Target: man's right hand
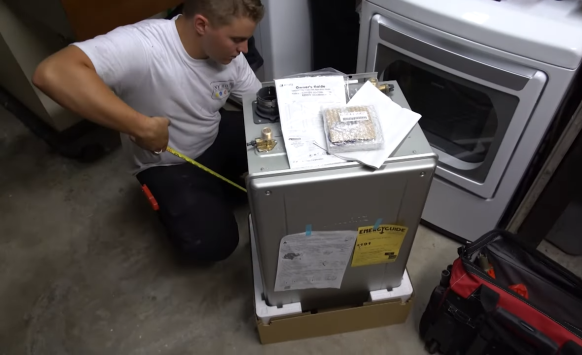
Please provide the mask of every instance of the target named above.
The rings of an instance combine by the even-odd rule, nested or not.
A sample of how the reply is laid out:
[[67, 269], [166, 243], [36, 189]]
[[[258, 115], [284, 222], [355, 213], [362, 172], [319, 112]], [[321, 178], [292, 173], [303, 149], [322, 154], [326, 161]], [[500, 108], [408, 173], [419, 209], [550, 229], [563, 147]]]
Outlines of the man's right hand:
[[153, 152], [161, 152], [166, 150], [169, 142], [169, 133], [168, 128], [170, 125], [170, 120], [163, 117], [145, 117], [141, 129], [131, 138], [137, 145], [146, 150]]

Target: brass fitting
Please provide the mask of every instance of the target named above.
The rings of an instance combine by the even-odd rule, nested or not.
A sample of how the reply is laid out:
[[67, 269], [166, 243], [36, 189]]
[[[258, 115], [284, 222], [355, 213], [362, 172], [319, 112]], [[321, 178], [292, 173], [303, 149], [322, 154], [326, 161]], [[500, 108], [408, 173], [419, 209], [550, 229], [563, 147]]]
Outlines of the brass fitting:
[[275, 147], [277, 145], [277, 141], [273, 139], [273, 133], [271, 128], [267, 127], [262, 129], [261, 138], [258, 138], [253, 142], [250, 145], [254, 146], [260, 153], [272, 151]]

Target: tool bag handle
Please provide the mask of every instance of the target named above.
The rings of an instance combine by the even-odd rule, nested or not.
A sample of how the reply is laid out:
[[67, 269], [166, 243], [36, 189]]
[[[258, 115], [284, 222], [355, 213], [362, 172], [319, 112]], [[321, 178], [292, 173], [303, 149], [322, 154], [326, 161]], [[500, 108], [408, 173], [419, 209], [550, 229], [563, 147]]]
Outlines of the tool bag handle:
[[[516, 235], [508, 231], [500, 229], [494, 229], [484, 235], [474, 242], [460, 247], [458, 249], [458, 255], [467, 262], [472, 256], [486, 246], [494, 241], [499, 237], [501, 237], [509, 241], [517, 247], [523, 250], [534, 257], [545, 266], [560, 273], [560, 275], [568, 280], [573, 284], [582, 289], [582, 280], [571, 272], [533, 247], [527, 244], [516, 236]], [[580, 297], [578, 292], [575, 297]]]
[[500, 236], [504, 238], [508, 239], [517, 244], [521, 247], [529, 249], [526, 245], [518, 239], [516, 237], [514, 234], [508, 231], [500, 229], [495, 229], [485, 234], [478, 239], [476, 241], [464, 246], [462, 246], [458, 249], [458, 253], [460, 257], [469, 257], [493, 241]]

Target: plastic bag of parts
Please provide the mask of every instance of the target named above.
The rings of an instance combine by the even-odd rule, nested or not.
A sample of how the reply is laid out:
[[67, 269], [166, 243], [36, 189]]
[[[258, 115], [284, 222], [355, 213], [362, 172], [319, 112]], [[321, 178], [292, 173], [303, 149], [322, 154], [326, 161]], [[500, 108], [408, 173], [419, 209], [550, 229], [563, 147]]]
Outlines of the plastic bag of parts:
[[335, 69], [331, 68], [326, 68], [318, 70], [312, 72], [304, 73], [297, 74], [285, 77], [285, 79], [292, 78], [314, 77], [323, 76], [343, 76], [345, 81], [346, 97], [346, 102], [349, 102], [352, 98], [366, 82], [372, 79], [377, 81], [377, 72], [365, 73], [348, 75], [341, 72]]
[[376, 111], [374, 106], [327, 106], [322, 108], [322, 113], [328, 150], [329, 154], [358, 151], [375, 150], [381, 149], [384, 142], [381, 128]]

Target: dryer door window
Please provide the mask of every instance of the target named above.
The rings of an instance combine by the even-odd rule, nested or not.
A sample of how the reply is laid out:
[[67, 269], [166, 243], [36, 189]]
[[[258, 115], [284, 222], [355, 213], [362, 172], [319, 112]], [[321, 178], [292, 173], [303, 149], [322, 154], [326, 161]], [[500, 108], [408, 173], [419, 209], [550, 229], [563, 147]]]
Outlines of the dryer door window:
[[394, 80], [398, 82], [412, 110], [421, 114], [420, 124], [431, 145], [436, 149], [439, 155], [440, 165], [446, 169], [478, 183], [484, 182], [516, 109], [519, 103], [519, 98], [469, 81], [420, 62], [383, 46], [379, 46], [377, 68], [383, 80]]
[[374, 14], [371, 23], [365, 70], [378, 72], [382, 80], [397, 80], [412, 109], [422, 114], [421, 125], [429, 141], [439, 156], [437, 176], [483, 198], [493, 197], [511, 159], [547, 81], [545, 73], [519, 64], [498, 55], [496, 51], [394, 15], [390, 18]]

